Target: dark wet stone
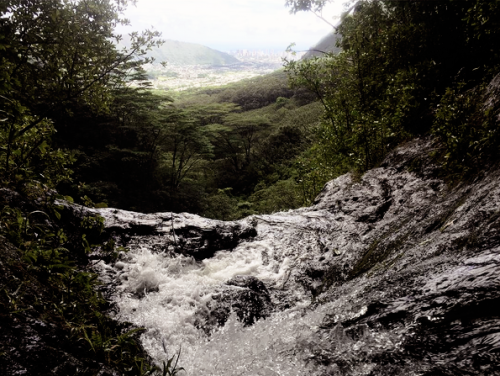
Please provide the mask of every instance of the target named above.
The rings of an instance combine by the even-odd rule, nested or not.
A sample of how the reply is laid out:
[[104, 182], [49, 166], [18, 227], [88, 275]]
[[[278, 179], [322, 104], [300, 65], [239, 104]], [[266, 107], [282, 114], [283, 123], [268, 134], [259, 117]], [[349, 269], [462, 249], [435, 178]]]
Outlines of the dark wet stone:
[[[286, 259], [290, 266], [275, 282], [265, 283], [252, 276], [237, 276], [219, 287], [211, 302], [197, 313], [197, 326], [208, 334], [226, 323], [232, 311], [244, 325], [251, 325], [278, 310], [286, 310], [307, 299], [313, 302], [309, 309], [324, 313], [323, 323], [300, 344], [305, 358], [310, 364], [317, 364], [318, 375], [463, 375], [500, 375], [500, 170], [493, 170], [473, 182], [450, 189], [438, 177], [438, 169], [428, 155], [437, 147], [430, 137], [408, 143], [390, 154], [380, 167], [366, 172], [360, 179], [348, 174], [327, 183], [313, 206], [288, 212], [255, 216], [236, 222], [215, 221], [184, 213], [180, 214], [161, 213], [146, 215], [108, 209], [98, 210], [105, 216], [107, 229], [121, 229], [124, 243], [132, 247], [145, 245], [158, 252], [182, 253], [198, 260], [210, 257], [218, 250], [235, 248], [242, 243], [260, 243], [270, 247], [262, 252], [262, 264], [278, 273]], [[150, 235], [133, 233], [137, 227], [150, 228]]]
[[204, 218], [193, 214], [183, 213], [165, 213], [145, 214], [122, 210], [107, 208], [105, 209], [86, 209], [91, 213], [99, 214], [105, 218], [105, 231], [107, 235], [115, 238], [123, 245], [135, 244], [147, 245], [158, 251], [178, 253], [191, 256], [199, 261], [213, 256], [217, 251], [234, 249], [241, 242], [257, 236], [256, 228], [246, 223], [226, 222]]
[[201, 260], [212, 257], [218, 250], [229, 250], [233, 249], [242, 241], [257, 235], [256, 230], [252, 227], [243, 227], [239, 225], [218, 224], [211, 228], [205, 229], [189, 226], [175, 230], [178, 237], [177, 251], [192, 256], [197, 260]]
[[220, 292], [212, 297], [213, 301], [209, 305], [208, 310], [198, 312], [198, 321], [197, 326], [209, 333], [215, 328], [224, 325], [233, 311], [236, 315], [238, 320], [242, 322], [245, 326], [251, 325], [260, 319], [267, 318], [272, 311], [273, 307], [269, 293], [264, 283], [255, 277], [239, 275], [234, 277], [225, 283]]

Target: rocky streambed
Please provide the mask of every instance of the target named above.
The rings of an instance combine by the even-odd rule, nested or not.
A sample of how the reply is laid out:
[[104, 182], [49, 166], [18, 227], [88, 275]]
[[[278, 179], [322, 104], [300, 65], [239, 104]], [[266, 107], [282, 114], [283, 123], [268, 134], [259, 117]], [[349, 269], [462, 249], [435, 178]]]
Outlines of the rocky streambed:
[[116, 318], [147, 328], [140, 340], [158, 364], [180, 352], [179, 363], [190, 375], [500, 375], [500, 171], [494, 168], [470, 182], [450, 189], [438, 176], [429, 156], [434, 147], [431, 139], [417, 139], [390, 154], [380, 167], [369, 171], [359, 178], [347, 174], [328, 183], [311, 207], [269, 215], [257, 215], [233, 222], [216, 221], [185, 213], [142, 214], [113, 209], [92, 209], [104, 217], [107, 234], [129, 249], [113, 263], [100, 262], [96, 267], [106, 285], [108, 297], [116, 303]]

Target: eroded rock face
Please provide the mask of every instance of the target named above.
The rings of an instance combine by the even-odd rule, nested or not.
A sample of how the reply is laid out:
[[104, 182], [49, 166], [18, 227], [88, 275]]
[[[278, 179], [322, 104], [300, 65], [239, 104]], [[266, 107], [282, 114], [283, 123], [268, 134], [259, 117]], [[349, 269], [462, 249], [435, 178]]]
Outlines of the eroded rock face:
[[436, 148], [431, 139], [419, 139], [404, 145], [391, 154], [380, 167], [367, 172], [359, 180], [348, 174], [328, 183], [311, 207], [270, 215], [258, 215], [234, 222], [214, 221], [187, 214], [137, 215], [128, 223], [123, 211], [98, 210], [106, 219], [107, 228], [121, 233], [126, 244], [132, 247], [146, 246], [159, 252], [192, 256], [196, 262], [211, 260], [215, 252], [231, 249], [242, 254], [258, 250], [259, 266], [246, 274], [264, 277], [233, 277], [221, 282], [204, 312], [199, 315], [199, 327], [223, 325], [232, 310], [247, 326], [268, 317], [271, 313], [290, 309], [307, 301], [312, 302], [305, 311], [321, 314], [321, 324], [310, 331], [306, 339], [297, 340], [296, 352], [309, 364], [314, 364], [314, 375], [418, 375], [499, 374], [500, 368], [500, 170], [493, 169], [473, 182], [449, 189], [437, 176], [436, 169], [427, 156]]
[[192, 256], [197, 260], [202, 260], [213, 256], [216, 251], [235, 248], [240, 241], [254, 237], [256, 233], [255, 229], [245, 223], [216, 221], [208, 219], [190, 213], [165, 213], [145, 214], [110, 208], [104, 209], [90, 209], [92, 213], [97, 213], [105, 218], [105, 227], [109, 235], [122, 238], [123, 244], [134, 243], [151, 246], [159, 251], [172, 251]]
[[[495, 374], [499, 372], [500, 328], [500, 286], [498, 277], [500, 270], [500, 175], [497, 170], [469, 185], [448, 191], [442, 182], [433, 178], [425, 161], [419, 174], [408, 171], [415, 154], [420, 158], [433, 147], [430, 142], [419, 140], [395, 152], [380, 168], [369, 171], [357, 183], [346, 175], [328, 183], [313, 207], [303, 211], [323, 212], [323, 218], [330, 218], [327, 231], [318, 228], [317, 245], [309, 255], [311, 259], [292, 271], [296, 281], [309, 290], [323, 310], [329, 311], [323, 321], [322, 329], [314, 334], [309, 348], [317, 362], [325, 367], [324, 375], [339, 375], [358, 374], [367, 366], [370, 375], [403, 374], [410, 372], [429, 375], [468, 374]], [[340, 255], [329, 259], [325, 256], [332, 252]], [[305, 231], [311, 242], [315, 241], [310, 231]]]

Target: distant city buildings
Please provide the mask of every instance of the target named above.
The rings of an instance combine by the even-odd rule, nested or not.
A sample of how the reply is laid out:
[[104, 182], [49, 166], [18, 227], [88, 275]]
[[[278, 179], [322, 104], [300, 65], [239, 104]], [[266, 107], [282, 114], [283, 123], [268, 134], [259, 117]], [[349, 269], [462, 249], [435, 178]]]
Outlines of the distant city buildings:
[[234, 82], [263, 75], [268, 74], [282, 67], [284, 59], [291, 60], [299, 59], [304, 53], [300, 53], [294, 54], [289, 52], [269, 49], [256, 49], [252, 50], [244, 49], [240, 49], [227, 52], [231, 55], [237, 58], [240, 62], [226, 65], [215, 66], [205, 65], [193, 65], [171, 64], [165, 66], [155, 63], [142, 66], [147, 72], [149, 77], [149, 81], [154, 89], [179, 91], [194, 88], [220, 86]]
[[257, 49], [252, 50], [244, 49], [239, 49], [237, 50], [232, 50], [227, 53], [233, 56], [242, 61], [249, 61], [263, 60], [268, 62], [275, 61], [280, 61], [283, 59], [299, 59], [305, 52], [301, 52], [294, 54], [286, 51], [266, 49], [261, 50]]

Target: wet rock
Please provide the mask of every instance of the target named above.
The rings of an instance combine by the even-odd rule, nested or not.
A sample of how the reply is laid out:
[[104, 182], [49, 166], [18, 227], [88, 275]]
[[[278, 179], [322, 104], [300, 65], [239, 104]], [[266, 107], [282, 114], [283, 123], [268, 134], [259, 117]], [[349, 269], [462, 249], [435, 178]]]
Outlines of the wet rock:
[[[301, 238], [308, 237], [311, 241], [321, 233], [322, 242], [339, 251], [340, 257], [327, 259], [327, 265], [320, 263], [322, 252], [320, 247], [310, 247], [308, 260], [297, 265], [288, 281], [291, 291], [302, 288], [308, 291], [318, 303], [315, 309], [327, 312], [320, 330], [311, 334], [307, 348], [315, 362], [324, 369], [322, 375], [339, 374], [402, 375], [410, 371], [424, 375], [499, 374], [500, 304], [499, 262], [500, 248], [500, 174], [498, 170], [490, 171], [489, 176], [450, 191], [431, 173], [433, 168], [422, 165], [418, 173], [408, 170], [415, 157], [414, 149], [429, 150], [433, 147], [429, 140], [419, 140], [396, 151], [381, 168], [369, 171], [358, 181], [354, 181], [347, 175], [328, 183], [312, 208], [302, 210], [303, 215], [310, 215], [309, 210], [322, 211], [325, 218], [332, 218], [328, 225], [316, 223], [316, 234], [305, 226], [300, 227]], [[388, 201], [392, 202], [383, 215], [373, 216], [374, 208]], [[259, 235], [266, 232], [259, 228]]]
[[219, 250], [226, 250], [235, 248], [240, 242], [256, 236], [257, 232], [254, 227], [246, 223], [226, 222], [204, 218], [193, 214], [185, 213], [165, 213], [145, 214], [116, 209], [107, 208], [103, 209], [90, 209], [91, 212], [101, 215], [104, 219], [105, 230], [110, 235], [119, 238], [122, 244], [129, 246], [134, 245], [141, 246], [148, 245], [160, 251], [179, 253], [192, 256], [197, 260], [201, 260], [211, 257]]
[[485, 95], [484, 108], [483, 106], [484, 111], [490, 111], [493, 116], [495, 117], [497, 122], [500, 122], [500, 74], [498, 74], [490, 83], [487, 87]]
[[176, 247], [181, 253], [193, 256], [197, 260], [202, 260], [213, 256], [217, 251], [222, 250], [233, 249], [243, 240], [256, 236], [257, 234], [254, 228], [249, 226], [242, 226], [239, 224], [215, 224], [215, 226], [208, 228], [200, 228], [192, 226], [188, 226], [175, 230], [178, 237]]
[[206, 333], [210, 333], [213, 329], [224, 325], [228, 319], [230, 314], [234, 312], [239, 320], [246, 326], [250, 326], [260, 319], [268, 317], [272, 311], [273, 307], [269, 293], [264, 283], [255, 277], [246, 275], [238, 275], [227, 281], [218, 293], [212, 296], [212, 302], [202, 311], [198, 312], [198, 321], [197, 326], [203, 329]]

